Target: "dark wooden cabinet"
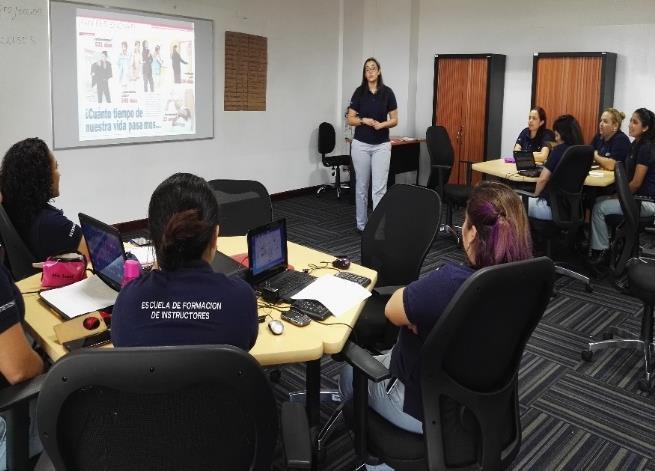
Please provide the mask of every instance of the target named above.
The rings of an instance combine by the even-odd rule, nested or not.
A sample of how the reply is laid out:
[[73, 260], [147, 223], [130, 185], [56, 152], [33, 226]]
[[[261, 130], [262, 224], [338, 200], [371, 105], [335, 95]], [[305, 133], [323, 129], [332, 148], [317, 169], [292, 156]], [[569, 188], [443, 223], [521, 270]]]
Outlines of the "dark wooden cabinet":
[[[448, 133], [454, 149], [455, 159], [449, 183], [465, 183], [466, 173], [466, 165], [460, 165], [461, 160], [481, 161], [500, 156], [502, 114], [504, 87], [505, 55], [489, 54], [457, 55], [445, 55], [435, 55], [434, 68], [434, 91], [433, 124], [444, 126]], [[474, 183], [481, 178], [474, 172]]]
[[597, 132], [600, 115], [605, 108], [613, 106], [616, 62], [616, 54], [605, 52], [587, 52], [585, 53], [535, 53], [533, 61], [532, 97], [532, 107], [541, 106], [546, 112], [548, 119], [548, 127], [552, 129], [552, 124], [557, 117], [563, 114], [572, 114], [580, 124], [585, 144], [589, 143]]

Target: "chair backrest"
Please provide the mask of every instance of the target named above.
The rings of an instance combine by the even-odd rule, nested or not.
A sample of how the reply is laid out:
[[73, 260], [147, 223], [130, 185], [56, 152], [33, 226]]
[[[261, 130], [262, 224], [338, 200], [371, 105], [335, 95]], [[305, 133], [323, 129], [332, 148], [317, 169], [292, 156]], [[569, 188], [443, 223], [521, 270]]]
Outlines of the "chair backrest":
[[0, 236], [5, 249], [5, 259], [8, 263], [8, 265], [15, 280], [18, 281], [39, 272], [32, 265], [36, 260], [19, 235], [4, 209], [0, 204]]
[[334, 127], [329, 123], [323, 122], [319, 125], [318, 134], [318, 152], [324, 157], [333, 151], [335, 147], [336, 139], [336, 135]]
[[438, 231], [441, 211], [441, 201], [438, 194], [433, 190], [413, 185], [397, 184], [390, 187], [369, 218], [361, 239], [361, 261], [363, 265], [378, 271], [378, 286], [397, 285], [405, 285], [417, 279], [424, 259]]
[[582, 203], [582, 193], [584, 182], [587, 177], [593, 161], [594, 151], [593, 147], [585, 145], [574, 145], [567, 148], [551, 176], [548, 185], [553, 221], [559, 228], [570, 229], [581, 225], [584, 221], [584, 215]]
[[269, 470], [278, 432], [278, 416], [272, 389], [260, 366], [247, 352], [231, 346], [209, 346], [100, 349], [74, 352], [55, 363], [45, 380], [39, 397], [37, 415], [41, 441], [56, 469], [79, 470], [123, 470], [238, 469]]
[[476, 272], [462, 285], [426, 339], [421, 352], [421, 382], [424, 417], [424, 429], [428, 470], [449, 469], [459, 466], [473, 465], [473, 469], [505, 469], [516, 455], [520, 447], [521, 435], [517, 388], [518, 369], [525, 345], [545, 310], [551, 296], [554, 280], [554, 264], [549, 258], [543, 257], [536, 259], [487, 267]]
[[272, 207], [270, 195], [266, 189], [260, 182], [249, 180], [214, 179], [208, 182], [214, 194], [219, 205], [219, 235], [230, 236], [245, 235], [250, 229], [272, 222]]
[[448, 183], [454, 160], [454, 151], [447, 130], [442, 126], [429, 126], [426, 131], [426, 144], [430, 158], [431, 166], [431, 170], [427, 186], [430, 188], [436, 188], [440, 187], [439, 174], [435, 165], [445, 166], [449, 168], [442, 168], [441, 171], [442, 184]]
[[625, 270], [627, 261], [632, 257], [636, 255], [639, 248], [639, 206], [629, 187], [629, 182], [624, 164], [621, 162], [616, 162], [614, 171], [615, 181], [615, 186], [623, 215], [623, 223], [617, 228], [615, 236], [612, 241], [612, 245], [610, 266], [615, 276], [621, 276]]

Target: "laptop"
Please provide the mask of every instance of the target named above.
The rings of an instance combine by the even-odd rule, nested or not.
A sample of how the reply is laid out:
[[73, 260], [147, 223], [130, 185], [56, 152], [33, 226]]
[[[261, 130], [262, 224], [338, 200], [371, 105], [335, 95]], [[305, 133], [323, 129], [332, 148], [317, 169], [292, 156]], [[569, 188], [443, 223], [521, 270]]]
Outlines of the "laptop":
[[80, 226], [88, 248], [89, 256], [93, 269], [97, 277], [89, 277], [79, 282], [64, 287], [40, 292], [40, 297], [64, 317], [68, 319], [90, 312], [113, 306], [122, 284], [124, 264], [126, 257], [119, 231], [115, 228], [83, 213], [79, 213]]
[[286, 219], [281, 219], [247, 231], [247, 238], [249, 266], [248, 278], [253, 287], [258, 288], [266, 287], [278, 290], [279, 298], [287, 302], [292, 302], [291, 297], [313, 282], [315, 277], [303, 272], [288, 269]]
[[514, 151], [514, 157], [518, 174], [523, 176], [534, 177], [538, 177], [542, 171], [542, 167], [536, 165], [532, 151]]

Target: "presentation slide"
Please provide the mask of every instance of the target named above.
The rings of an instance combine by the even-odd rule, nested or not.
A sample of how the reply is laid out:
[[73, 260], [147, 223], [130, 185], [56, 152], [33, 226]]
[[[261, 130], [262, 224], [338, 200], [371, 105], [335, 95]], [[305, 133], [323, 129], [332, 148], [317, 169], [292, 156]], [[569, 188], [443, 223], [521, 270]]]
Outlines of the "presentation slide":
[[196, 134], [196, 64], [194, 22], [159, 17], [92, 10], [77, 8], [76, 13], [76, 50], [78, 134], [79, 142], [101, 140], [164, 136], [187, 136]]

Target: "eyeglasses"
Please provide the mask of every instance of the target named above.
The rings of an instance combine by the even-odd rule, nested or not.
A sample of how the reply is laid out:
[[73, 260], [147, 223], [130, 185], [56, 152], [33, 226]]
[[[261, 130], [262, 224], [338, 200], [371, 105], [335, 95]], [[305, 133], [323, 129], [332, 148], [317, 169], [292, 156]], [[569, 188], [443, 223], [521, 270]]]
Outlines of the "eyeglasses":
[[365, 70], [367, 72], [374, 72], [378, 71], [378, 68], [376, 67], [366, 67]]

